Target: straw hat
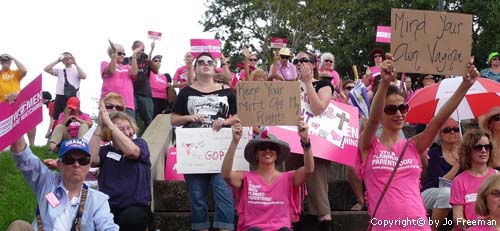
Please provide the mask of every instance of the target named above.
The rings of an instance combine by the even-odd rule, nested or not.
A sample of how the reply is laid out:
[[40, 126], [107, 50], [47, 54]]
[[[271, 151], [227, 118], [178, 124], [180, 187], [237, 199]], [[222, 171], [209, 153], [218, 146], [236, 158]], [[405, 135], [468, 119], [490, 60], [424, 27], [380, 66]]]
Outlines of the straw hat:
[[290, 152], [290, 148], [289, 144], [283, 141], [278, 139], [274, 136], [268, 133], [265, 129], [260, 135], [260, 136], [256, 138], [249, 141], [244, 150], [244, 154], [245, 158], [249, 163], [253, 165], [257, 165], [256, 152], [256, 148], [259, 144], [264, 143], [271, 143], [275, 144], [279, 147], [279, 151], [277, 153], [277, 159], [275, 164], [277, 165], [283, 162], [288, 156]]

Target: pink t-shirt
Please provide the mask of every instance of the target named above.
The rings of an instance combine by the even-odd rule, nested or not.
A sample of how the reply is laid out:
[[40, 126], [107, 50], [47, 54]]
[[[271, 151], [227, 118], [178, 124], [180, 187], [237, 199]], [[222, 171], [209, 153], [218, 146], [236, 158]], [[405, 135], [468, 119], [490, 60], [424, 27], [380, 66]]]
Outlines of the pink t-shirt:
[[[490, 168], [488, 174], [482, 177], [478, 177], [471, 175], [469, 171], [467, 170], [461, 173], [455, 177], [452, 183], [451, 188], [451, 192], [449, 204], [454, 205], [460, 205], [464, 207], [464, 219], [469, 220], [477, 220], [483, 218], [475, 213], [475, 204], [477, 193], [481, 184], [491, 175], [495, 174], [495, 170], [492, 168]], [[462, 230], [456, 228], [453, 230]]]
[[165, 76], [165, 74], [159, 74], [161, 73], [155, 74], [155, 73], [151, 71], [150, 74], [150, 84], [153, 98], [166, 99], [167, 99], [167, 80]]
[[121, 95], [122, 96], [126, 107], [135, 111], [134, 96], [133, 81], [131, 75], [130, 77], [131, 66], [127, 65], [117, 64], [114, 72], [110, 76], [104, 73], [106, 69], [110, 64], [104, 60], [101, 64], [101, 70], [103, 82], [101, 93], [101, 99], [110, 92], [113, 92]]
[[[339, 73], [334, 70], [333, 69], [329, 71], [328, 72], [332, 77], [331, 84], [336, 88], [334, 89], [339, 90], [341, 87], [341, 83]], [[324, 70], [320, 70], [319, 73], [325, 72]]]
[[[74, 121], [70, 123], [67, 129], [70, 136], [74, 138], [76, 138], [78, 135], [78, 131], [81, 123], [77, 121]], [[64, 112], [63, 112], [59, 114], [59, 115], [57, 123], [58, 125], [60, 124], [64, 125], [69, 118], [65, 118], [65, 116]], [[89, 115], [85, 113], [81, 113], [80, 115], [75, 115], [79, 118], [86, 121], [90, 121], [92, 120]]]
[[[178, 81], [180, 83], [187, 82], [188, 80], [187, 66], [184, 65], [177, 69], [174, 75], [173, 79], [174, 81]], [[182, 87], [181, 88], [182, 90]]]
[[[282, 227], [291, 227], [291, 222], [297, 220], [301, 209], [302, 198], [301, 193], [301, 187], [293, 187], [293, 171], [289, 171], [281, 174], [270, 186], [255, 172], [244, 172], [243, 184], [241, 188], [233, 189], [236, 198], [235, 203], [239, 216], [237, 230], [246, 230], [252, 227], [258, 227], [265, 231], [275, 231]], [[297, 217], [291, 217], [294, 213]]]
[[[395, 225], [391, 227], [380, 225], [373, 225], [373, 230], [431, 230], [428, 224], [425, 207], [420, 192], [420, 178], [422, 171], [422, 166], [420, 156], [414, 144], [413, 140], [409, 140], [409, 144], [393, 179], [382, 200], [375, 216], [375, 224], [379, 221], [389, 220], [418, 219], [424, 219], [425, 225], [414, 225], [403, 227], [403, 224]], [[357, 170], [363, 177], [366, 187], [366, 199], [369, 214], [372, 215], [376, 205], [400, 155], [406, 141], [405, 139], [401, 139], [389, 150], [381, 143], [378, 138], [375, 138], [366, 160], [363, 164], [358, 154]]]

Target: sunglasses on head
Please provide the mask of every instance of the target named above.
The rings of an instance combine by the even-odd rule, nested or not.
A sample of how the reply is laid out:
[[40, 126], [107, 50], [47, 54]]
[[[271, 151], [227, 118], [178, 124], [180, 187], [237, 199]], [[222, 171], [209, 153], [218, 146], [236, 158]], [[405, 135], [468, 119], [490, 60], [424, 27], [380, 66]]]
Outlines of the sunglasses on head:
[[324, 60], [324, 62], [333, 63], [333, 61], [331, 60]]
[[408, 112], [409, 108], [408, 104], [402, 104], [398, 105], [386, 105], [384, 108], [384, 113], [388, 115], [392, 115], [396, 114], [398, 110], [399, 110], [401, 114], [404, 114]]
[[264, 151], [268, 149], [274, 151], [278, 151], [279, 149], [277, 145], [272, 143], [262, 143], [256, 146], [256, 150], [260, 151]]
[[105, 106], [106, 109], [111, 110], [113, 109], [119, 111], [124, 111], [124, 107], [119, 105], [107, 104]]
[[198, 60], [197, 63], [197, 65], [202, 66], [207, 64], [207, 65], [211, 66], [215, 63], [211, 60], [206, 60], [208, 61], [204, 60]]
[[492, 147], [492, 144], [477, 144], [472, 147], [473, 152], [474, 151], [479, 152], [483, 150], [483, 147], [487, 152], [491, 151]]
[[249, 61], [255, 62], [259, 60], [257, 59], [249, 59]]
[[300, 62], [301, 63], [305, 63], [303, 62], [308, 63], [312, 63], [312, 61], [311, 61], [307, 58], [303, 57], [305, 58], [297, 59], [296, 58], [293, 62], [294, 65], [296, 65]]
[[84, 157], [77, 159], [73, 158], [69, 156], [63, 156], [61, 160], [62, 163], [68, 165], [72, 165], [76, 162], [78, 162], [78, 164], [84, 166], [90, 164], [91, 159], [89, 158], [91, 157]]
[[347, 90], [351, 90], [355, 87], [353, 86], [346, 86], [345, 89]]
[[457, 127], [448, 127], [443, 129], [442, 128], [442, 132], [446, 134], [450, 133], [452, 132], [457, 133], [461, 130]]
[[117, 52], [117, 55], [120, 56], [124, 56], [127, 54], [123, 52]]
[[495, 114], [497, 115], [492, 116], [489, 121], [489, 122], [494, 121], [500, 121], [500, 114]]
[[280, 58], [283, 59], [288, 59], [291, 57], [284, 55], [280, 55]]

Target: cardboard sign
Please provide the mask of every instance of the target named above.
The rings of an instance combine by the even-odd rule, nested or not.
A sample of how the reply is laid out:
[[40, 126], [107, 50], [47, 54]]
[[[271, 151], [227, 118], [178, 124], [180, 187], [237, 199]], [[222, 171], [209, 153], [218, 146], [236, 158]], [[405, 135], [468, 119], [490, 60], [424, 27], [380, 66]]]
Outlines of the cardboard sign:
[[389, 26], [377, 26], [376, 42], [385, 43], [390, 43], [391, 41], [391, 27]]
[[[327, 160], [332, 161], [351, 166], [355, 166], [355, 162], [358, 151], [359, 128], [358, 113], [358, 109], [350, 105], [337, 102], [332, 100], [325, 111], [320, 116], [314, 116], [308, 109], [310, 104], [303, 102], [303, 114], [309, 127], [309, 131], [313, 154], [315, 156]], [[296, 127], [269, 127], [269, 132], [275, 135], [279, 138], [290, 144], [291, 150], [294, 153], [303, 154], [303, 150], [300, 144], [299, 138]]]
[[288, 39], [286, 38], [279, 38], [273, 37], [271, 38], [270, 47], [273, 48], [285, 48], [287, 45]]
[[148, 31], [148, 38], [150, 39], [157, 40], [161, 40], [162, 33], [160, 32]]
[[167, 152], [166, 157], [166, 161], [164, 174], [164, 179], [167, 181], [184, 181], [184, 177], [182, 174], [178, 174], [177, 169], [177, 152], [176, 147], [170, 147]]
[[[176, 128], [177, 146], [177, 173], [182, 174], [209, 173], [220, 173], [223, 160], [232, 139], [232, 133], [231, 128], [223, 128], [218, 132], [212, 130], [212, 128]], [[244, 148], [248, 142], [251, 136], [247, 127], [245, 127], [236, 151], [233, 164], [233, 170], [249, 170], [249, 164], [244, 157]]]
[[220, 40], [216, 39], [191, 39], [190, 42], [192, 55], [196, 58], [199, 54], [203, 52], [207, 52], [211, 54], [212, 55], [214, 59], [219, 58], [221, 55], [221, 44]]
[[42, 84], [42, 75], [40, 74], [37, 78], [24, 88], [20, 92], [17, 97], [15, 103], [10, 104], [6, 101], [0, 103], [0, 150], [2, 150], [33, 128], [43, 120], [42, 107], [43, 105], [41, 88]]
[[300, 102], [300, 89], [299, 82], [295, 81], [292, 82], [288, 81], [275, 82], [271, 81], [239, 81], [236, 85], [238, 118], [240, 119], [243, 126], [262, 125], [268, 125], [272, 126], [283, 125], [297, 125], [300, 118], [301, 103]]
[[413, 10], [391, 9], [391, 46], [391, 53], [394, 59], [394, 66], [398, 72], [430, 74], [447, 75], [466, 75], [467, 71], [466, 65], [470, 59], [471, 55], [472, 35], [472, 15], [451, 13]]

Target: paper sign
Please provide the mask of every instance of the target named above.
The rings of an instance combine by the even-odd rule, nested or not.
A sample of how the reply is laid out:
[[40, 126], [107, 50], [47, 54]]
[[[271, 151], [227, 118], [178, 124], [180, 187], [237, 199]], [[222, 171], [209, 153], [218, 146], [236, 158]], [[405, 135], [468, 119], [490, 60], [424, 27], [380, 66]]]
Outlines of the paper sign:
[[[309, 126], [310, 137], [314, 156], [327, 160], [336, 162], [351, 166], [355, 165], [356, 156], [358, 152], [359, 126], [358, 109], [350, 105], [337, 102], [331, 101], [326, 110], [320, 116], [314, 116], [308, 109], [309, 107], [307, 103], [303, 102], [303, 107], [302, 114], [305, 118], [305, 120]], [[293, 153], [303, 154], [303, 150], [300, 144], [296, 127], [286, 126], [269, 127], [270, 133], [275, 135], [279, 138], [290, 144], [291, 150]]]
[[[232, 139], [232, 133], [231, 128], [222, 128], [218, 133], [211, 128], [176, 128], [177, 146], [177, 172], [183, 174], [208, 173], [220, 173], [223, 160]], [[233, 170], [240, 170], [249, 171], [249, 164], [244, 157], [244, 148], [248, 142], [251, 136], [247, 127], [244, 126], [242, 136], [236, 150], [233, 165]]]
[[385, 43], [390, 43], [391, 41], [391, 27], [389, 26], [377, 26], [376, 42]]
[[451, 13], [413, 10], [391, 9], [391, 53], [394, 59], [394, 66], [398, 72], [430, 74], [447, 75], [461, 75], [465, 76], [467, 72], [466, 64], [470, 60], [472, 40], [472, 15]]
[[300, 89], [299, 82], [295, 81], [292, 82], [288, 81], [275, 82], [271, 81], [239, 81], [236, 85], [238, 118], [241, 120], [242, 125], [246, 126], [259, 125], [269, 125], [273, 126], [280, 125], [298, 125], [301, 107], [300, 98]]
[[148, 38], [150, 39], [157, 40], [161, 40], [162, 33], [160, 32], [148, 31]]
[[15, 103], [10, 104], [6, 101], [0, 103], [0, 150], [2, 150], [33, 128], [42, 121], [43, 117], [42, 110], [43, 105], [41, 88], [42, 84], [42, 77], [41, 73], [37, 78], [24, 88], [20, 92], [17, 97]]
[[164, 178], [167, 181], [184, 181], [184, 177], [182, 174], [178, 174], [177, 171], [177, 154], [176, 147], [170, 147], [167, 152], [166, 157], [165, 173]]
[[221, 54], [221, 44], [220, 40], [216, 39], [191, 39], [190, 42], [191, 48], [191, 52], [194, 57], [198, 57], [199, 54], [203, 52], [207, 52], [211, 54], [212, 55], [214, 59], [219, 58]]
[[285, 48], [287, 45], [288, 39], [286, 38], [279, 38], [273, 37], [271, 38], [270, 47], [273, 48]]

